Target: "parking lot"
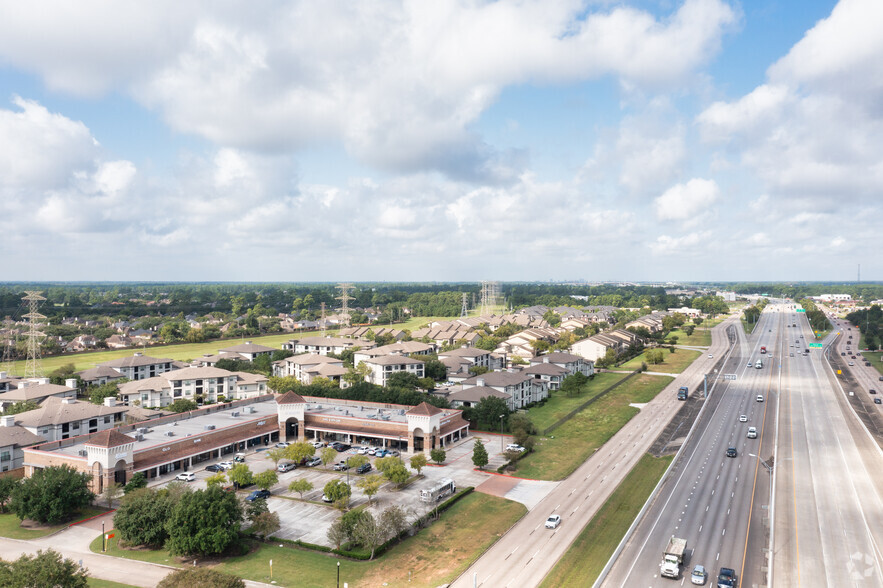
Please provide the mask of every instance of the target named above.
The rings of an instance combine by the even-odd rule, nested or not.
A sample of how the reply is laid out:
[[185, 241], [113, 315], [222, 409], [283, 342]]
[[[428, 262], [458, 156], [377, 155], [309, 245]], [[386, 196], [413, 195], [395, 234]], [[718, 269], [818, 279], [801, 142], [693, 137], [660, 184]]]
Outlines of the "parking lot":
[[[341, 514], [335, 507], [321, 502], [324, 485], [335, 478], [348, 481], [352, 488], [351, 506], [358, 506], [367, 502], [367, 497], [356, 485], [359, 478], [378, 472], [373, 470], [367, 474], [356, 474], [352, 469], [347, 472], [332, 471], [330, 467], [300, 467], [288, 472], [278, 473], [279, 483], [271, 488], [272, 496], [267, 500], [270, 510], [279, 514], [281, 528], [274, 536], [286, 539], [331, 546], [327, 538], [327, 530]], [[369, 510], [376, 515], [392, 504], [402, 505], [412, 520], [426, 513], [434, 505], [419, 501], [420, 491], [431, 487], [443, 478], [452, 478], [459, 488], [470, 486], [478, 487], [490, 477], [490, 473], [475, 471], [471, 458], [475, 439], [483, 439], [491, 461], [485, 469], [491, 472], [504, 463], [501, 449], [511, 438], [478, 434], [471, 436], [452, 446], [446, 447], [447, 457], [444, 466], [429, 465], [422, 470], [423, 476], [401, 490], [396, 490], [389, 484], [385, 484], [375, 496]], [[532, 506], [557, 483], [516, 481], [514, 488], [505, 496]], [[246, 454], [246, 463], [254, 474], [275, 468], [274, 463], [266, 457], [266, 447]], [[313, 490], [304, 493], [302, 502], [299, 494], [288, 492], [289, 483], [298, 479], [305, 479], [313, 483]], [[210, 463], [205, 463], [197, 470], [192, 470], [196, 480], [188, 484], [195, 489], [206, 487], [206, 479], [214, 474], [203, 469]], [[171, 475], [153, 482], [151, 486], [162, 485], [174, 480]], [[340, 460], [357, 454], [357, 449], [353, 448], [341, 454]], [[406, 466], [412, 454], [401, 454]], [[243, 497], [252, 487], [239, 492]], [[374, 457], [368, 456], [373, 465]]]

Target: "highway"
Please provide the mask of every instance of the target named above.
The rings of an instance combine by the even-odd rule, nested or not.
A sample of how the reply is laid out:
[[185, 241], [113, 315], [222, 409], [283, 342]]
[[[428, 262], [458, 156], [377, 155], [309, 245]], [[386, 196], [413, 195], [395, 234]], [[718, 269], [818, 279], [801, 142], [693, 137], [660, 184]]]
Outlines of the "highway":
[[[659, 564], [663, 549], [672, 535], [686, 539], [688, 554], [679, 583], [689, 576], [689, 570], [696, 564], [703, 564], [711, 576], [722, 566], [733, 568], [741, 579], [744, 568], [762, 570], [769, 522], [770, 477], [758, 456], [765, 460], [772, 455], [775, 420], [775, 405], [780, 357], [774, 350], [782, 347], [784, 322], [781, 313], [764, 311], [750, 341], [738, 327], [738, 343], [722, 369], [724, 374], [735, 374], [736, 380], [720, 380], [709, 398], [679, 459], [673, 466], [665, 483], [604, 581], [603, 586], [671, 586], [672, 580], [659, 577]], [[747, 429], [752, 426], [757, 428], [757, 439], [747, 439]], [[759, 353], [762, 344], [771, 350], [773, 359]], [[728, 447], [736, 447], [737, 457], [725, 457]], [[760, 370], [753, 366], [758, 358], [765, 363]], [[747, 422], [740, 422], [740, 415], [747, 416]], [[763, 402], [756, 401], [758, 394], [763, 395]]]
[[[769, 305], [750, 339], [742, 335], [723, 372], [737, 374], [737, 380], [715, 390], [672, 472], [608, 575], [604, 586], [671, 586], [673, 581], [660, 578], [658, 566], [664, 546], [671, 535], [687, 539], [688, 558], [678, 583], [689, 582], [689, 572], [694, 564], [703, 564], [710, 574], [708, 584], [713, 585], [720, 566], [735, 568], [740, 586], [883, 586], [881, 547], [883, 539], [883, 453], [856, 417], [820, 348], [803, 355], [813, 337], [804, 314], [793, 311], [790, 305]], [[762, 370], [747, 367], [756, 358], [761, 344], [771, 350]], [[746, 439], [745, 430], [750, 424], [759, 428], [757, 440]], [[735, 445], [739, 457], [724, 458], [725, 448]], [[829, 346], [837, 337], [833, 333], [824, 344]], [[764, 402], [755, 402], [756, 394], [764, 394]], [[740, 414], [747, 414], [748, 423], [739, 422]], [[858, 375], [868, 385], [869, 375]], [[774, 491], [773, 509], [768, 508]]]
[[[682, 405], [676, 398], [677, 388], [682, 385], [695, 386], [729, 348], [725, 328], [735, 322], [733, 317], [712, 329], [711, 359], [705, 353], [689, 367], [603, 446], [524, 517], [453, 583], [453, 587], [519, 588], [537, 586], [543, 579], [637, 461], [649, 448]], [[562, 515], [562, 524], [555, 530], [544, 529], [545, 518], [554, 513]]]
[[[831, 373], [822, 353], [813, 351], [810, 364], [795, 364], [788, 375], [789, 386], [783, 390], [779, 444], [779, 461], [782, 465], [776, 472], [776, 513], [774, 540], [773, 579], [774, 586], [883, 586], [881, 545], [883, 541], [883, 453], [861, 424], [848, 404], [846, 393]], [[834, 352], [840, 360], [839, 349], [845, 345], [842, 337]], [[803, 320], [803, 335], [810, 337], [808, 325]], [[824, 343], [829, 346], [836, 337], [836, 331]]]

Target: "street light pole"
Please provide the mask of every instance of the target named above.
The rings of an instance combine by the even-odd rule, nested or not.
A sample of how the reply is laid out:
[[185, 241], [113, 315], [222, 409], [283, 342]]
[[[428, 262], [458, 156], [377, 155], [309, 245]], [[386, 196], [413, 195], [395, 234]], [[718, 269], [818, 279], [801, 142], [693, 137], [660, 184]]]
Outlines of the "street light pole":
[[501, 442], [501, 452], [503, 452], [503, 421], [504, 415], [499, 415], [500, 421], [500, 432], [501, 438], [500, 436]]
[[340, 563], [338, 560], [337, 565], [337, 587], [339, 588], [340, 584]]

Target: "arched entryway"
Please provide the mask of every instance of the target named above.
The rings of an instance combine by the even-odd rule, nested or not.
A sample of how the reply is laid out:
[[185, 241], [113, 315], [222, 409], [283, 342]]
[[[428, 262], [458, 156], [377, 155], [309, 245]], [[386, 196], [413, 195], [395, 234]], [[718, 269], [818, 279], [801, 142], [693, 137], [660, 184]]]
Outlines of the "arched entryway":
[[295, 417], [290, 417], [285, 421], [284, 441], [295, 441], [298, 439], [299, 431], [299, 420]]
[[412, 432], [413, 440], [413, 444], [412, 451], [415, 452], [424, 451], [424, 439], [425, 435], [424, 431], [420, 428], [415, 428]]
[[124, 485], [127, 483], [126, 464], [125, 460], [119, 460], [114, 467], [114, 482], [118, 484]]

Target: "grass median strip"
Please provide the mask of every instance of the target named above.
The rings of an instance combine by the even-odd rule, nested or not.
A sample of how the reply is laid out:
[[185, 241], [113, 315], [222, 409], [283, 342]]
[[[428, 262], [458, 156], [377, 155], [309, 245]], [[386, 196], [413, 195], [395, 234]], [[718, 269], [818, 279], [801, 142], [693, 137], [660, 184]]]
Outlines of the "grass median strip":
[[543, 581], [540, 588], [591, 586], [602, 570], [672, 460], [672, 456], [658, 458], [645, 454], [583, 530], [565, 554]]
[[[673, 354], [667, 349], [663, 349], [664, 362], [657, 364], [648, 364], [647, 371], [670, 373], [681, 373], [698, 358], [703, 354], [699, 351], [676, 348]], [[645, 353], [643, 353], [622, 365], [617, 369], [636, 370], [640, 368], [642, 363], [646, 362]]]
[[[331, 554], [271, 544], [262, 544], [244, 556], [221, 559], [215, 568], [251, 580], [269, 583], [269, 560], [273, 560], [273, 579], [277, 585], [322, 588], [335, 585], [339, 560], [341, 585], [346, 582], [351, 586], [436, 586], [450, 582], [473, 562], [526, 513], [526, 509], [521, 503], [474, 492], [459, 501], [442, 514], [439, 521], [391, 549], [375, 561], [350, 561]], [[128, 550], [119, 548], [117, 536], [109, 540], [107, 555], [181, 567], [181, 563], [165, 550]], [[100, 535], [89, 545], [92, 552], [102, 552]]]
[[76, 522], [107, 512], [107, 509], [98, 507], [90, 507], [78, 512], [67, 521], [56, 525], [27, 528], [21, 526], [21, 520], [15, 515], [10, 513], [0, 514], [0, 536], [14, 539], [27, 540], [40, 538], [65, 528]]
[[576, 415], [551, 433], [549, 437], [539, 437], [534, 452], [519, 461], [515, 475], [525, 478], [545, 480], [560, 480], [569, 475], [638, 413], [639, 409], [629, 406], [630, 403], [648, 403], [673, 379], [669, 377], [642, 374], [632, 378]]

